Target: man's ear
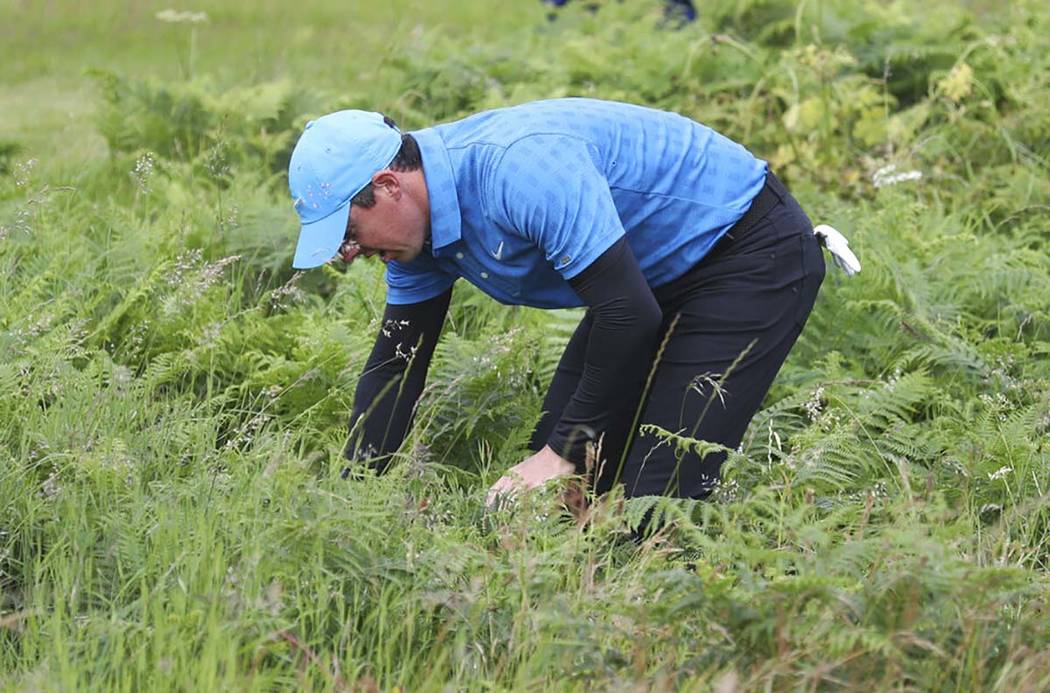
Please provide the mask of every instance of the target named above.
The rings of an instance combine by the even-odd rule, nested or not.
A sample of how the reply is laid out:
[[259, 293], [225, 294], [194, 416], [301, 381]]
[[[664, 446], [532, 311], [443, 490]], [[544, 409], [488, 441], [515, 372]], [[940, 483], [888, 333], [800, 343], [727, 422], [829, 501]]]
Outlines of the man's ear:
[[396, 201], [401, 197], [401, 191], [400, 180], [396, 174], [388, 169], [385, 169], [374, 174], [372, 178], [373, 189], [383, 191]]

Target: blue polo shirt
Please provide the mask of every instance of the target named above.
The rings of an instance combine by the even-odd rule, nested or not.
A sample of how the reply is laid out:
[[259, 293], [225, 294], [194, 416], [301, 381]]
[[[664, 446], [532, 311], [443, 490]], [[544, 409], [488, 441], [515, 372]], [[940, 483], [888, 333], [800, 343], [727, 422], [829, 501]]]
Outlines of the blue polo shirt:
[[412, 132], [420, 148], [430, 204], [431, 246], [410, 263], [387, 263], [388, 303], [409, 304], [439, 296], [461, 276], [501, 303], [547, 308], [575, 307], [582, 304], [567, 281], [582, 271], [621, 237], [625, 236], [651, 288], [675, 280], [695, 265], [745, 212], [764, 184], [767, 166], [740, 145], [683, 116], [644, 107], [590, 99], [572, 98], [548, 100], [483, 112], [455, 122]]

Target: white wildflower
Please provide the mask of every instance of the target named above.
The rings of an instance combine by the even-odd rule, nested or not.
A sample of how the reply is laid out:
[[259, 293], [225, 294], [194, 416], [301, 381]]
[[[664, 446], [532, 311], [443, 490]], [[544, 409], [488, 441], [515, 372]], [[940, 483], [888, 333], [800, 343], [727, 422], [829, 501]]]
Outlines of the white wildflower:
[[410, 324], [408, 320], [385, 320], [381, 331], [383, 336], [388, 338], [392, 337], [393, 331], [399, 331]]
[[251, 445], [259, 432], [272, 418], [271, 416], [260, 411], [240, 427], [236, 436], [227, 440], [224, 446], [229, 449], [244, 449]]
[[395, 347], [395, 357], [407, 362], [411, 361], [415, 356], [418, 350], [418, 346], [412, 346], [407, 350], [404, 349], [403, 344], [399, 342]]
[[155, 161], [154, 156], [151, 152], [145, 152], [137, 160], [131, 175], [139, 191], [144, 194], [150, 192], [149, 181], [153, 173]]
[[170, 286], [174, 286], [182, 284], [186, 273], [197, 268], [201, 262], [203, 255], [201, 249], [191, 249], [177, 257], [171, 273], [166, 276], [165, 281]]
[[37, 159], [31, 158], [16, 165], [12, 174], [15, 181], [16, 187], [23, 187], [28, 183], [33, 169], [37, 163]]
[[897, 167], [895, 164], [889, 164], [875, 171], [872, 177], [872, 182], [875, 188], [885, 187], [908, 181], [917, 180], [923, 178], [923, 173], [918, 170], [912, 170], [899, 173], [896, 173]]
[[181, 11], [169, 8], [160, 11], [155, 14], [155, 18], [160, 21], [170, 23], [205, 23], [209, 20], [207, 13], [202, 11]]
[[295, 273], [286, 283], [272, 291], [269, 298], [271, 310], [277, 310], [285, 307], [285, 298], [290, 303], [295, 303], [305, 299], [305, 294], [298, 288], [297, 283], [302, 277], [304, 273], [300, 271]]
[[44, 313], [37, 318], [25, 331], [25, 335], [31, 338], [35, 338], [48, 331], [52, 325], [54, 316]]
[[213, 263], [207, 264], [201, 269], [200, 276], [196, 285], [196, 290], [199, 294], [216, 283], [221, 277], [225, 268], [229, 265], [241, 259], [241, 255], [234, 255], [222, 258]]
[[822, 384], [815, 389], [811, 397], [803, 406], [810, 421], [816, 421], [822, 409], [825, 389]]
[[995, 481], [999, 479], [1003, 478], [1013, 471], [1011, 467], [1007, 466], [1003, 466], [995, 472], [987, 475], [990, 481]]

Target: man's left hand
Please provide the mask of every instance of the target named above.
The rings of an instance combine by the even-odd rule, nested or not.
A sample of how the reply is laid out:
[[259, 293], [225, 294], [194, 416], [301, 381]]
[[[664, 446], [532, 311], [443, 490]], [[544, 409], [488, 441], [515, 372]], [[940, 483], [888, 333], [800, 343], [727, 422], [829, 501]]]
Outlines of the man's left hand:
[[543, 449], [511, 468], [489, 489], [486, 500], [486, 506], [492, 506], [500, 496], [513, 496], [520, 492], [538, 487], [550, 480], [575, 474], [575, 466], [555, 453], [548, 445]]

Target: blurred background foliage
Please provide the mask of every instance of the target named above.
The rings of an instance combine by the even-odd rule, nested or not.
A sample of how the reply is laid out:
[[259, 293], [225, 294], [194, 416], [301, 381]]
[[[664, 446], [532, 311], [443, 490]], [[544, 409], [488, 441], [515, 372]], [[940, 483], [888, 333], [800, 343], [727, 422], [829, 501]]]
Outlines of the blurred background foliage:
[[[548, 22], [541, 3], [374, 4], [209, 2], [164, 21], [159, 6], [12, 2], [0, 8], [6, 72], [0, 85], [0, 447], [0, 668], [7, 688], [150, 687], [491, 688], [835, 688], [869, 681], [886, 688], [1042, 690], [1050, 681], [1046, 572], [1050, 558], [1050, 274], [1047, 270], [1050, 209], [1050, 12], [1040, 3], [723, 0], [703, 4], [697, 23], [668, 27], [658, 2], [571, 3]], [[744, 143], [784, 177], [814, 219], [845, 231], [866, 268], [852, 281], [830, 272], [810, 322], [712, 500], [704, 503], [608, 499], [594, 506], [587, 530], [565, 521], [553, 494], [539, 494], [516, 513], [483, 514], [483, 489], [521, 457], [554, 365], [580, 314], [499, 307], [470, 286], [459, 285], [412, 434], [388, 477], [340, 480], [341, 450], [353, 389], [384, 309], [382, 268], [365, 263], [295, 274], [289, 267], [296, 231], [283, 169], [306, 120], [343, 107], [380, 109], [409, 130], [494, 107], [557, 95], [619, 99], [682, 112]], [[647, 514], [663, 529], [638, 545], [626, 538]]]

